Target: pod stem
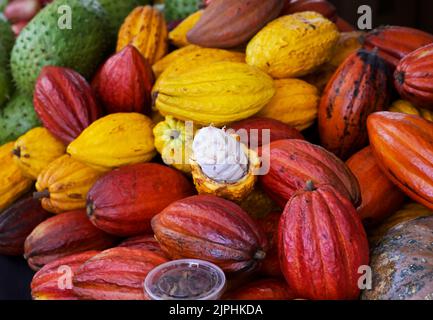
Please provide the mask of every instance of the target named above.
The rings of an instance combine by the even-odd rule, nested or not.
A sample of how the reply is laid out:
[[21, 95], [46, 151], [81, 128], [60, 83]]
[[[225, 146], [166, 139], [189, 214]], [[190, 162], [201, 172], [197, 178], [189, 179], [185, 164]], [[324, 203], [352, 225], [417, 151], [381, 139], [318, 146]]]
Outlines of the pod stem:
[[257, 260], [263, 260], [266, 256], [266, 252], [262, 250], [258, 250], [254, 255], [254, 259]]
[[21, 149], [22, 148], [18, 147], [14, 149], [13, 148], [12, 153], [13, 155], [19, 158], [21, 157]]
[[90, 201], [90, 202], [87, 203], [86, 210], [87, 215], [90, 219], [92, 217], [95, 210], [95, 208], [94, 203]]
[[306, 184], [305, 191], [315, 191], [317, 189], [314, 184], [315, 183], [311, 180], [307, 181]]
[[50, 197], [50, 193], [48, 189], [46, 189], [40, 192], [34, 192], [33, 194], [33, 198], [39, 200], [44, 198], [48, 198]]

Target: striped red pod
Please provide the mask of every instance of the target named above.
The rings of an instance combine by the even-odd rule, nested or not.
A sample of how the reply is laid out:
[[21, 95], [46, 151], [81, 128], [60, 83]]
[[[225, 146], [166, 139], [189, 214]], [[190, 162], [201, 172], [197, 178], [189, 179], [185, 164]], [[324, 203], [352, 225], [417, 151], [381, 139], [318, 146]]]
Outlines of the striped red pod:
[[319, 132], [322, 145], [342, 159], [346, 159], [368, 144], [368, 138], [366, 124], [368, 116], [374, 112], [383, 110], [388, 106], [389, 96], [389, 76], [387, 64], [375, 53], [361, 49], [348, 57], [332, 77], [325, 89], [319, 107]]

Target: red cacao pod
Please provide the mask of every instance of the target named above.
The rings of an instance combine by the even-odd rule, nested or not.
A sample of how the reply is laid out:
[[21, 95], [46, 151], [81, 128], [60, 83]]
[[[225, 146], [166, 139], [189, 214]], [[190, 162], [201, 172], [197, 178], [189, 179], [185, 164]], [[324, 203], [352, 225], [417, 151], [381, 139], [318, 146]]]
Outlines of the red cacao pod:
[[281, 216], [281, 212], [272, 212], [264, 218], [257, 221], [262, 227], [267, 237], [269, 249], [260, 269], [260, 273], [266, 276], [273, 277], [282, 277], [278, 253], [278, 229], [279, 223]]
[[45, 66], [42, 70], [38, 78], [35, 88], [33, 101], [36, 113], [43, 124], [53, 135], [66, 144], [71, 142], [86, 128], [100, 116], [100, 111], [91, 88], [85, 79], [78, 73], [73, 70], [61, 67], [49, 66]]
[[409, 54], [404, 58], [400, 62], [395, 70], [394, 79], [395, 86], [402, 97], [419, 107], [433, 110], [433, 44], [430, 44], [415, 51]]
[[384, 110], [387, 106], [389, 99], [388, 71], [386, 63], [376, 54], [364, 50], [360, 50], [348, 57], [336, 72], [328, 83], [321, 98], [318, 115], [321, 144], [328, 150], [332, 152], [342, 159], [346, 159], [368, 144], [368, 135], [366, 127], [367, 118], [371, 113]]
[[309, 11], [313, 11], [321, 14], [328, 19], [336, 23], [337, 17], [337, 10], [335, 6], [331, 3], [327, 1], [323, 0], [299, 0], [297, 1], [293, 1], [286, 3], [286, 4], [281, 12], [281, 15], [288, 15], [300, 12]]
[[376, 225], [381, 222], [390, 215], [396, 212], [403, 204], [405, 200], [405, 195], [401, 192], [399, 188], [392, 183], [381, 170], [375, 159], [371, 147], [366, 147], [351, 157], [346, 164], [352, 171], [357, 178], [361, 188], [362, 202], [357, 211], [366, 226], [371, 226]]
[[315, 188], [313, 183], [309, 181], [306, 189], [296, 193], [288, 203], [281, 218], [279, 229], [279, 252], [282, 271], [294, 294], [299, 298], [315, 300], [356, 299], [360, 293], [358, 282], [359, 276], [358, 271], [360, 266], [369, 265], [369, 254], [368, 241], [361, 220], [351, 202], [330, 185], [322, 185]]
[[39, 11], [41, 7], [39, 0], [16, 0], [8, 2], [9, 3], [4, 10], [4, 15], [8, 20], [10, 22], [14, 24], [19, 22], [31, 20]]
[[337, 16], [335, 23], [339, 31], [343, 33], [344, 32], [350, 32], [357, 31], [357, 30], [352, 24], [345, 20], [340, 17]]
[[118, 247], [123, 247], [146, 250], [154, 252], [162, 256], [165, 256], [165, 254], [162, 250], [160, 245], [153, 235], [141, 235], [124, 240]]
[[129, 45], [106, 61], [92, 81], [92, 87], [99, 102], [104, 106], [106, 113], [132, 112], [143, 113], [147, 115], [151, 115], [151, 102], [152, 104], [151, 92], [154, 81], [154, 75], [151, 67], [138, 50], [134, 46]]
[[422, 117], [400, 113], [381, 112], [371, 115], [368, 119], [368, 129], [371, 145], [378, 164], [385, 175], [405, 193], [415, 201], [420, 203], [433, 210], [433, 123], [422, 118]]
[[24, 244], [25, 240], [35, 227], [45, 220], [50, 217], [50, 214], [41, 207], [40, 201], [33, 199], [32, 195], [27, 195], [5, 210], [0, 215], [0, 254], [18, 256], [24, 254]]
[[209, 261], [218, 265], [226, 272], [248, 271], [258, 268], [267, 250], [266, 236], [260, 228], [250, 216], [237, 205], [227, 200], [209, 195], [198, 195], [181, 200], [172, 204], [152, 219], [152, 227], [156, 238], [165, 252], [173, 259], [184, 258], [194, 258]]
[[345, 196], [352, 200], [355, 206], [361, 204], [361, 197], [360, 188], [357, 179], [346, 165], [333, 154], [327, 151], [323, 148], [301, 140], [282, 140], [271, 143], [268, 150], [263, 149], [263, 157], [270, 160], [270, 166], [268, 174], [259, 177], [261, 185], [266, 193], [283, 208], [297, 190], [304, 188], [305, 181], [311, 180], [318, 184], [331, 184]]
[[187, 38], [190, 43], [205, 47], [228, 48], [240, 46], [249, 40], [261, 29], [269, 22], [275, 19], [279, 14], [284, 4], [284, 0], [269, 0], [265, 1], [261, 0], [240, 1], [224, 0], [213, 0], [204, 11], [202, 16], [198, 23], [188, 32]]
[[410, 53], [428, 44], [433, 43], [433, 35], [416, 29], [399, 26], [384, 26], [373, 30], [362, 37], [362, 41], [364, 44], [364, 48], [369, 49], [378, 48], [379, 55], [392, 66], [395, 68], [398, 64], [400, 60]]
[[284, 280], [270, 279], [261, 279], [248, 284], [228, 294], [225, 298], [228, 300], [293, 300], [295, 297], [287, 285]]
[[122, 167], [107, 174], [94, 184], [87, 197], [87, 213], [92, 223], [97, 227], [111, 234], [122, 236], [133, 236], [151, 231], [150, 224], [151, 219], [169, 205], [174, 202], [194, 194], [194, 187], [180, 172], [162, 165], [151, 163], [146, 163]]
[[72, 292], [72, 277], [81, 265], [100, 252], [98, 251], [89, 251], [72, 255], [59, 259], [47, 264], [38, 271], [34, 276], [31, 283], [31, 290], [32, 298], [36, 300], [78, 300], [79, 298]]
[[115, 239], [92, 225], [87, 218], [84, 210], [79, 211], [73, 211], [54, 216], [39, 224], [27, 238], [25, 242], [25, 251], [24, 255], [29, 265], [33, 270], [37, 270], [48, 263], [72, 254], [93, 250], [100, 250], [108, 248], [115, 245]]
[[254, 147], [261, 147], [263, 143], [263, 137], [267, 132], [263, 130], [269, 130], [270, 136], [270, 142], [281, 140], [290, 139], [298, 139], [303, 140], [304, 138], [302, 134], [296, 129], [282, 122], [273, 119], [256, 117], [257, 118], [251, 118], [230, 124], [230, 128], [236, 131], [241, 138], [244, 138], [241, 130], [245, 130], [247, 135], [248, 140], [244, 142], [247, 145]]
[[84, 263], [75, 273], [73, 279], [73, 293], [82, 299], [95, 300], [148, 300], [144, 293], [144, 280], [149, 272], [157, 266], [168, 261], [168, 260], [150, 251], [139, 249], [117, 247], [102, 252]]

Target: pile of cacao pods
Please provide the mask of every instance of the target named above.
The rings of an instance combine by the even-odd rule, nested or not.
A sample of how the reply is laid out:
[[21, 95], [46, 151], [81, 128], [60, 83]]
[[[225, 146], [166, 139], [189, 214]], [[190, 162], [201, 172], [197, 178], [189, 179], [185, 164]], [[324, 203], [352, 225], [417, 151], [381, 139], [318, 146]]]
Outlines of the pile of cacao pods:
[[[314, 300], [319, 299], [433, 299], [433, 66], [433, 35], [407, 27], [387, 26], [368, 32], [359, 32], [338, 16], [336, 8], [327, 1], [311, 0], [211, 0], [170, 31], [162, 13], [152, 6], [137, 7], [129, 14], [118, 32], [117, 50], [90, 80], [63, 66], [44, 66], [37, 80], [33, 96], [34, 109], [43, 125], [0, 147], [0, 255], [23, 255], [35, 273], [30, 289], [34, 299], [147, 299], [143, 287], [144, 278], [153, 268], [172, 259], [193, 258], [215, 263], [226, 273], [228, 285], [224, 299]], [[202, 164], [200, 147], [216, 148], [212, 141], [232, 138], [241, 148], [247, 164]], [[58, 287], [61, 266], [72, 268], [72, 287]], [[269, 159], [267, 174], [258, 175], [253, 172], [263, 159]], [[255, 141], [240, 142], [240, 132], [259, 132]], [[364, 266], [371, 270], [363, 288]], [[271, 134], [268, 140], [261, 137], [265, 131]]]

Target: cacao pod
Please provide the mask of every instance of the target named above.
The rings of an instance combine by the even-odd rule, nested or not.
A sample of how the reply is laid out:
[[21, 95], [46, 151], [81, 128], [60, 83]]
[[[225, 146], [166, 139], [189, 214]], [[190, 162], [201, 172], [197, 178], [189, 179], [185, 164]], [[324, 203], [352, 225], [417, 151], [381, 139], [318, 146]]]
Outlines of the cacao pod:
[[283, 280], [271, 279], [262, 279], [250, 283], [226, 295], [226, 299], [231, 300], [292, 300], [295, 298], [287, 285]]
[[158, 164], [139, 164], [128, 166], [112, 171], [97, 181], [89, 192], [87, 199], [87, 213], [92, 223], [99, 228], [111, 234], [122, 236], [131, 236], [150, 231], [150, 222], [153, 217], [173, 202], [194, 194], [192, 184], [178, 171]]
[[18, 165], [14, 162], [13, 156], [14, 142], [11, 142], [0, 146], [0, 164], [1, 162], [0, 171], [0, 212], [6, 208], [10, 205], [21, 196], [31, 189], [33, 182], [32, 180], [24, 176]]
[[0, 213], [0, 254], [6, 255], [18, 256], [24, 254], [24, 244], [25, 240], [35, 227], [48, 218], [51, 215], [43, 209], [38, 201], [34, 199], [31, 195], [27, 195], [18, 201], [4, 211]]
[[152, 131], [153, 123], [149, 118], [141, 114], [135, 113], [115, 113], [102, 118], [96, 121], [90, 126], [74, 141], [68, 146], [67, 151], [73, 158], [99, 170], [103, 170], [107, 171], [114, 168], [137, 163], [150, 161], [155, 156], [154, 143], [154, 139]]
[[320, 0], [300, 0], [292, 2], [292, 1], [287, 2], [286, 0], [287, 5], [285, 5], [281, 13], [281, 16], [288, 15], [300, 12], [309, 11], [317, 12], [333, 22], [337, 22], [337, 9], [333, 4], [328, 1]]
[[375, 48], [379, 49], [378, 53], [383, 59], [389, 63], [389, 65], [395, 68], [398, 64], [400, 60], [410, 53], [417, 49], [433, 42], [433, 35], [416, 29], [399, 26], [383, 26], [371, 31], [361, 38], [364, 48], [371, 50]]
[[255, 218], [262, 218], [267, 215], [271, 212], [275, 210], [280, 210], [279, 206], [271, 199], [267, 195], [257, 183], [253, 191], [244, 199], [238, 203], [240, 207], [252, 217]]
[[143, 235], [134, 237], [125, 240], [117, 246], [122, 247], [147, 250], [155, 253], [161, 256], [165, 256], [165, 254], [162, 250], [160, 245], [153, 235]]
[[75, 273], [73, 279], [73, 293], [81, 299], [100, 300], [143, 300], [148, 299], [144, 292], [144, 280], [149, 272], [160, 264], [167, 262], [167, 259], [147, 250], [117, 247], [102, 252], [84, 263]]
[[295, 79], [282, 79], [280, 80], [275, 80], [276, 93], [269, 103], [258, 112], [257, 116], [278, 120], [299, 130], [303, 130], [311, 126], [316, 121], [318, 106], [320, 98], [317, 88], [301, 80]]
[[34, 192], [34, 197], [40, 200], [44, 209], [53, 213], [60, 213], [73, 210], [82, 209], [86, 208], [86, 196], [88, 191], [96, 181], [103, 173], [75, 160], [68, 155], [64, 155], [51, 163], [41, 172], [36, 183], [36, 188], [38, 192]]
[[339, 33], [335, 24], [325, 18], [321, 15], [315, 12], [303, 12], [278, 18], [270, 23], [258, 33], [250, 42], [247, 47], [246, 54], [246, 60], [248, 64], [255, 66], [263, 70], [275, 78], [291, 78], [304, 76], [315, 71], [324, 63], [328, 62], [331, 58], [335, 47], [339, 38]]
[[48, 129], [53, 135], [64, 143], [67, 144], [74, 140], [87, 127], [100, 116], [100, 110], [96, 103], [95, 98], [90, 86], [82, 76], [73, 70], [65, 68], [52, 66], [47, 66], [42, 69], [36, 83], [33, 99], [35, 110], [44, 127]]
[[31, 295], [34, 300], [76, 300], [80, 299], [72, 292], [72, 278], [63, 280], [66, 271], [71, 278], [81, 265], [99, 253], [99, 251], [87, 251], [82, 253], [74, 254], [58, 259], [43, 266], [34, 276], [31, 283]]
[[87, 218], [86, 214], [83, 209], [78, 211], [72, 211], [51, 217], [37, 226], [27, 238], [25, 242], [25, 251], [24, 255], [29, 265], [33, 270], [37, 270], [49, 263], [69, 255], [90, 250], [99, 250], [109, 248], [115, 244], [115, 238], [94, 227]]
[[420, 203], [433, 210], [433, 123], [417, 116], [399, 113], [383, 112], [372, 114], [368, 119], [368, 130], [371, 146], [377, 161], [384, 174], [405, 193], [415, 201]]
[[361, 191], [362, 201], [361, 205], [357, 208], [358, 213], [366, 226], [377, 225], [403, 205], [406, 196], [401, 192], [399, 188], [392, 183], [381, 170], [375, 159], [371, 147], [366, 147], [351, 157], [346, 163], [356, 177], [360, 185]]
[[152, 67], [155, 77], [158, 78], [168, 67], [171, 64], [179, 58], [191, 52], [193, 52], [203, 49], [199, 47], [194, 45], [189, 45], [182, 48], [173, 51], [165, 56], [153, 65]]
[[423, 108], [418, 108], [408, 101], [403, 100], [399, 100], [394, 102], [388, 111], [393, 112], [398, 112], [402, 113], [415, 115], [423, 117], [425, 119], [433, 122], [433, 111], [428, 110]]
[[298, 192], [291, 198], [286, 207], [281, 218], [278, 235], [279, 252], [282, 271], [296, 297], [313, 300], [324, 299], [330, 300], [341, 299], [357, 299], [360, 293], [358, 282], [359, 277], [358, 270], [360, 266], [369, 265], [369, 251], [367, 238], [360, 219], [355, 209], [350, 201], [332, 186], [324, 185], [315, 188], [313, 183], [309, 181], [306, 189]]
[[228, 123], [248, 118], [256, 113], [268, 103], [275, 93], [273, 81], [266, 73], [242, 63], [224, 61], [226, 62], [218, 62], [208, 65], [200, 65], [196, 67], [190, 67], [190, 70], [179, 74], [166, 71], [160, 77], [154, 87], [153, 92], [156, 97], [155, 102], [156, 107], [162, 115], [170, 115], [178, 119], [194, 121], [196, 124], [222, 126]]
[[197, 23], [201, 18], [204, 11], [200, 10], [192, 14], [184, 20], [175, 28], [170, 32], [168, 36], [171, 43], [176, 46], [179, 47], [183, 47], [189, 45], [190, 45], [187, 38], [187, 34]]
[[366, 127], [367, 118], [371, 113], [385, 109], [389, 100], [388, 71], [385, 62], [377, 55], [364, 50], [360, 50], [347, 58], [331, 79], [324, 91], [319, 107], [319, 129], [321, 144], [328, 150], [332, 152], [342, 159], [346, 159], [368, 144], [368, 135]]
[[361, 203], [361, 197], [360, 188], [357, 179], [346, 165], [334, 155], [327, 151], [323, 148], [301, 140], [282, 140], [271, 143], [269, 150], [265, 149], [261, 158], [270, 159], [270, 169], [267, 175], [260, 176], [259, 179], [266, 193], [283, 208], [296, 191], [303, 188], [306, 181], [311, 180], [316, 184], [328, 184], [332, 185], [343, 195], [352, 201], [356, 207]]
[[143, 113], [147, 115], [151, 115], [151, 92], [154, 80], [154, 76], [150, 66], [138, 51], [134, 47], [129, 45], [106, 61], [95, 77], [92, 83], [92, 87], [98, 99], [104, 105], [106, 113], [132, 112]]
[[[249, 147], [254, 149], [260, 147], [264, 144], [268, 144], [275, 141], [289, 139], [296, 139], [303, 140], [304, 138], [298, 130], [289, 126], [284, 123], [274, 119], [255, 117], [230, 124], [230, 128], [236, 131], [236, 134], [241, 137], [241, 141]], [[264, 139], [268, 133], [266, 130], [269, 130], [269, 139]]]
[[168, 53], [168, 32], [165, 20], [163, 14], [150, 6], [142, 6], [134, 9], [125, 20], [119, 31], [117, 47], [117, 53], [130, 44], [137, 48], [150, 65], [152, 65]]
[[270, 0], [264, 1], [260, 0], [242, 1], [220, 0], [213, 0], [210, 4], [204, 11], [201, 18], [187, 34], [187, 40], [191, 43], [205, 47], [227, 48], [236, 47], [245, 43], [267, 24], [278, 16], [284, 4], [284, 0]]
[[405, 56], [398, 64], [394, 74], [395, 85], [398, 91], [403, 98], [411, 102], [418, 107], [433, 110], [433, 79], [432, 75], [433, 65], [432, 59], [433, 55], [433, 44], [430, 44], [415, 51]]
[[226, 272], [247, 271], [256, 269], [260, 266], [260, 262], [265, 257], [267, 248], [266, 237], [257, 224], [237, 205], [227, 200], [209, 195], [200, 195], [187, 198], [173, 203], [152, 219], [152, 228], [162, 249], [173, 259], [186, 258], [194, 258], [209, 261], [218, 265]]
[[260, 271], [260, 273], [266, 276], [273, 277], [282, 277], [278, 253], [278, 229], [279, 223], [281, 216], [281, 212], [272, 212], [262, 219], [257, 220], [262, 227], [267, 236], [269, 249], [266, 257], [263, 261]]
[[46, 128], [37, 127], [29, 131], [18, 139], [15, 143], [13, 153], [15, 162], [26, 176], [32, 179], [37, 179], [38, 176], [50, 163], [64, 154], [66, 149], [65, 145], [51, 134]]

